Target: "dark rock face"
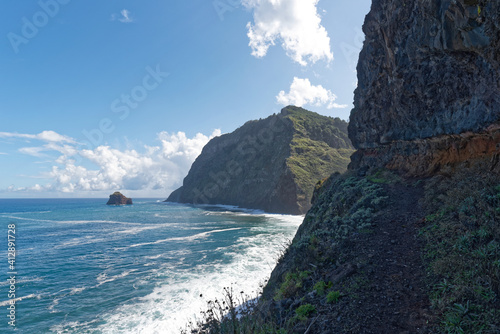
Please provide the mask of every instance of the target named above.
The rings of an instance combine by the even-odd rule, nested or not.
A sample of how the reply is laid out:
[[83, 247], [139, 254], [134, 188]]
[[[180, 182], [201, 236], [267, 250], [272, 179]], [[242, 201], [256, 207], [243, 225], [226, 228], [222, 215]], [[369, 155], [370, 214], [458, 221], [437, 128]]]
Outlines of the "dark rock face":
[[183, 186], [172, 193], [166, 201], [173, 202], [203, 204], [222, 204], [262, 210], [275, 213], [298, 214], [305, 213], [310, 207], [310, 202], [315, 185], [318, 181], [327, 177], [333, 172], [346, 170], [349, 158], [353, 151], [347, 135], [347, 123], [341, 120], [319, 115], [301, 108], [287, 107], [281, 113], [262, 120], [248, 122], [233, 132], [213, 139], [205, 146], [201, 154], [193, 164], [189, 173], [183, 182]]
[[109, 201], [108, 199], [107, 205], [129, 205], [133, 204], [131, 198], [128, 198], [123, 195], [119, 192], [115, 192], [109, 196]]
[[363, 27], [366, 37], [358, 66], [358, 87], [355, 93], [354, 108], [350, 116], [349, 136], [354, 146], [359, 149], [357, 162], [363, 161], [364, 150], [381, 148], [391, 151], [386, 146], [402, 141], [415, 141], [415, 145], [410, 151], [423, 146], [416, 141], [427, 138], [446, 135], [452, 136], [468, 132], [480, 133], [500, 119], [500, 2], [489, 0], [425, 0], [410, 1], [388, 0], [374, 0]]

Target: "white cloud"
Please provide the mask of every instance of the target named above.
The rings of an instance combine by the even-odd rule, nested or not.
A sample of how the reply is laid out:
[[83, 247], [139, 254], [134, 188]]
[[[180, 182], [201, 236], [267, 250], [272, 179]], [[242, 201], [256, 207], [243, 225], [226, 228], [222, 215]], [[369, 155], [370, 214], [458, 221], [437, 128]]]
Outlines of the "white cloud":
[[111, 19], [113, 21], [117, 20], [123, 23], [130, 23], [134, 22], [134, 20], [130, 15], [130, 11], [126, 9], [124, 9], [120, 11], [120, 14], [112, 14]]
[[302, 79], [295, 77], [291, 85], [288, 94], [281, 90], [276, 98], [278, 103], [285, 105], [293, 105], [301, 107], [307, 104], [320, 107], [321, 106], [326, 105], [328, 109], [337, 108], [345, 108], [349, 106], [345, 105], [340, 105], [334, 102], [337, 98], [337, 96], [329, 90], [320, 85], [316, 86], [312, 85], [309, 79]]
[[41, 152], [45, 151], [45, 149], [42, 145], [42, 147], [24, 147], [19, 149], [19, 152], [36, 157], [42, 157], [46, 155]]
[[0, 132], [0, 138], [18, 138], [31, 139], [55, 143], [59, 142], [60, 143], [64, 142], [71, 143], [76, 143], [75, 140], [70, 137], [59, 134], [53, 131], [44, 131], [38, 134], [22, 134], [14, 132]]
[[37, 157], [43, 157], [48, 156], [44, 152], [52, 151], [56, 151], [66, 155], [74, 155], [77, 153], [77, 149], [74, 146], [65, 144], [63, 145], [59, 145], [52, 142], [42, 146], [32, 147], [24, 147], [19, 149], [19, 152]]
[[265, 56], [270, 46], [275, 45], [275, 41], [281, 41], [283, 47], [286, 51], [288, 56], [303, 66], [307, 65], [308, 61], [314, 63], [322, 58], [328, 61], [333, 60], [333, 54], [330, 47], [330, 39], [326, 30], [321, 24], [321, 19], [318, 14], [316, 6], [319, 0], [244, 0], [243, 3], [246, 7], [254, 11], [253, 15], [254, 23], [247, 23], [248, 32], [248, 36], [250, 40], [249, 45], [252, 49], [252, 55], [259, 58]]
[[[209, 136], [198, 133], [192, 138], [188, 138], [184, 132], [170, 134], [166, 132], [158, 134], [159, 145], [155, 146], [145, 146], [142, 153], [132, 149], [122, 151], [106, 146], [100, 146], [94, 149], [78, 149], [76, 145], [61, 145], [53, 142], [37, 147], [25, 147], [19, 150], [24, 153], [36, 156], [48, 156], [44, 152], [56, 152], [60, 153], [50, 171], [43, 174], [42, 177], [50, 180], [50, 184], [19, 188], [10, 187], [7, 191], [50, 191], [68, 193], [73, 193], [94, 191], [139, 190], [148, 192], [156, 190], [160, 191], [166, 196], [175, 187], [180, 186], [190, 167], [208, 141], [214, 137], [221, 134], [220, 130], [216, 130]], [[86, 168], [89, 162], [98, 167], [93, 169]]]

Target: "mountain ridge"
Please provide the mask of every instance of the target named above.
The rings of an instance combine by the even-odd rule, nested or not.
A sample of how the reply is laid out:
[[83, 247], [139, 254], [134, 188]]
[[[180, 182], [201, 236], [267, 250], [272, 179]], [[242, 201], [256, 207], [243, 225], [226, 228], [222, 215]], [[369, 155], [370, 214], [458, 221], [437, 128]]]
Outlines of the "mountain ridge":
[[281, 113], [272, 115], [265, 119], [249, 121], [231, 133], [214, 138], [205, 146], [183, 182], [183, 186], [173, 192], [166, 201], [197, 204], [219, 204], [234, 205], [251, 209], [259, 209], [270, 213], [303, 214], [310, 208], [310, 202], [316, 183], [337, 171], [345, 171], [353, 150], [347, 135], [347, 123], [339, 119], [325, 116], [293, 106], [289, 106], [282, 109]]

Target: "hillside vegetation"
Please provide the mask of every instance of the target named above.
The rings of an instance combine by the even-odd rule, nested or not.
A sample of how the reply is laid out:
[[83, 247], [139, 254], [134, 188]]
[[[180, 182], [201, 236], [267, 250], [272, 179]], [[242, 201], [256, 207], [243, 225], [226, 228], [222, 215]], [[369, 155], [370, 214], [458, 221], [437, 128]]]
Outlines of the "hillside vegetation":
[[261, 120], [249, 121], [233, 132], [213, 139], [206, 145], [201, 154], [193, 164], [181, 187], [170, 195], [167, 201], [198, 204], [223, 204], [263, 210], [268, 212], [292, 214], [305, 214], [311, 206], [310, 202], [316, 183], [333, 173], [346, 171], [350, 156], [354, 151], [347, 135], [347, 123], [342, 120], [325, 116], [297, 107], [290, 106], [283, 109], [280, 113]]

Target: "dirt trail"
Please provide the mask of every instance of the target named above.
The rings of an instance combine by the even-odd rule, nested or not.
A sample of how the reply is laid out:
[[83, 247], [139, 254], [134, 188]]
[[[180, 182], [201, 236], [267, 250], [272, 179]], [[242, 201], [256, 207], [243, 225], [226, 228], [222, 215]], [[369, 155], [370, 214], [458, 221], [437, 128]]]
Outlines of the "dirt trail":
[[418, 237], [418, 231], [421, 226], [424, 216], [423, 210], [419, 204], [419, 200], [423, 195], [424, 190], [398, 185], [386, 188], [391, 202], [387, 208], [377, 220], [374, 235], [361, 244], [361, 251], [371, 259], [371, 266], [370, 281], [368, 288], [365, 307], [368, 314], [372, 313], [367, 322], [368, 328], [375, 329], [379, 327], [383, 328], [385, 333], [421, 333], [426, 331], [428, 321], [432, 322], [429, 310], [429, 304], [425, 282], [425, 270], [421, 256], [421, 243]]
[[346, 296], [339, 304], [328, 312], [328, 316], [319, 316], [313, 333], [430, 333], [434, 321], [430, 308], [425, 281], [425, 270], [421, 257], [422, 245], [418, 237], [418, 232], [422, 225], [425, 214], [419, 203], [419, 199], [423, 196], [423, 189], [398, 184], [385, 186], [390, 203], [375, 220], [373, 233], [359, 235], [345, 252], [348, 263], [343, 267], [356, 267], [355, 271], [341, 284]]

